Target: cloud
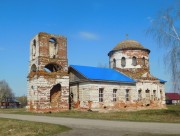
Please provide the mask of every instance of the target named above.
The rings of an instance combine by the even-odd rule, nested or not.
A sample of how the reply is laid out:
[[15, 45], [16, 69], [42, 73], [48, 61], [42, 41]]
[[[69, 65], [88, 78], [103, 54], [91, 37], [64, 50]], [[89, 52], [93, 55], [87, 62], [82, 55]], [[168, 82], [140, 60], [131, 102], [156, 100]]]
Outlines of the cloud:
[[149, 16], [150, 17], [145, 18], [148, 20], [149, 20], [150, 23], [152, 23], [154, 19], [153, 18]]
[[83, 32], [79, 32], [79, 37], [86, 40], [98, 40], [99, 38], [99, 36], [93, 33], [89, 32], [81, 31]]

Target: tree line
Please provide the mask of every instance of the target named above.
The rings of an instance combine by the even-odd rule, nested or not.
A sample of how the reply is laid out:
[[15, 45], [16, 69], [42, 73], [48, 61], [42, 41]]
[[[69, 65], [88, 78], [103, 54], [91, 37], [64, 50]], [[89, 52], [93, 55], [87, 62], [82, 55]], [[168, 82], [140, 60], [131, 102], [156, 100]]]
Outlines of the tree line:
[[23, 95], [24, 96], [15, 97], [15, 95], [13, 91], [9, 85], [5, 80], [1, 80], [0, 83], [0, 102], [8, 102], [12, 100], [17, 100], [20, 104], [21, 107], [25, 107], [27, 104], [27, 96]]

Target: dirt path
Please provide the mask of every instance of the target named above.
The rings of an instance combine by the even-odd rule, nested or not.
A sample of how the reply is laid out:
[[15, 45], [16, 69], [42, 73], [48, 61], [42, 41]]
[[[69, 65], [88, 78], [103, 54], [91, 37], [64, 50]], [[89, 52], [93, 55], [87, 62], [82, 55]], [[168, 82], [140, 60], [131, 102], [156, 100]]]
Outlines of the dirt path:
[[17, 119], [24, 120], [40, 122], [44, 122], [48, 123], [65, 125], [66, 126], [73, 128], [73, 130], [68, 132], [62, 133], [61, 136], [97, 136], [95, 135], [102, 136], [121, 136], [142, 135], [142, 136], [146, 134], [147, 135], [162, 134], [175, 134], [180, 135], [180, 124], [170, 123], [158, 123], [138, 122], [118, 121], [97, 120], [89, 119], [79, 119], [71, 118], [55, 117], [39, 116], [27, 115], [7, 114], [0, 114], [0, 117], [5, 118]]

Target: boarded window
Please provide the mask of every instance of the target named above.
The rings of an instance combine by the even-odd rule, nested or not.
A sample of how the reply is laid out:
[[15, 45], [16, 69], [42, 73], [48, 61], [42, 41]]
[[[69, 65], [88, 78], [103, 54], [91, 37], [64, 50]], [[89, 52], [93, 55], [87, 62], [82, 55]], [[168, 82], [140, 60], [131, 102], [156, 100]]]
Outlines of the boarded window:
[[117, 100], [117, 89], [113, 89], [113, 102], [116, 102]]
[[99, 102], [103, 102], [103, 93], [104, 89], [103, 88], [99, 88]]
[[129, 89], [126, 89], [126, 96], [125, 94], [126, 101], [129, 101], [130, 100]]

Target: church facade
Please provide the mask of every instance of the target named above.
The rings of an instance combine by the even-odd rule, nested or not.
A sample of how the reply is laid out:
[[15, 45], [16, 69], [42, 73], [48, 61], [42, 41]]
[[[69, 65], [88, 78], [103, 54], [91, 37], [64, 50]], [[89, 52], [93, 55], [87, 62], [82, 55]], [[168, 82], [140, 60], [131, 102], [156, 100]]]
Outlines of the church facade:
[[43, 111], [56, 111], [72, 109], [77, 110], [90, 110], [94, 111], [107, 110], [126, 110], [131, 109], [131, 110], [159, 108], [165, 108], [165, 91], [164, 89], [165, 81], [162, 80], [155, 77], [150, 73], [149, 60], [149, 56], [150, 50], [142, 46], [139, 42], [132, 40], [126, 40], [119, 43], [108, 53], [109, 59], [109, 68], [102, 68], [87, 66], [70, 65], [68, 68], [67, 49], [67, 45], [65, 37], [44, 33], [40, 33], [31, 41], [30, 48], [31, 52], [30, 56], [30, 60], [28, 82], [28, 104], [27, 108], [30, 110]]

